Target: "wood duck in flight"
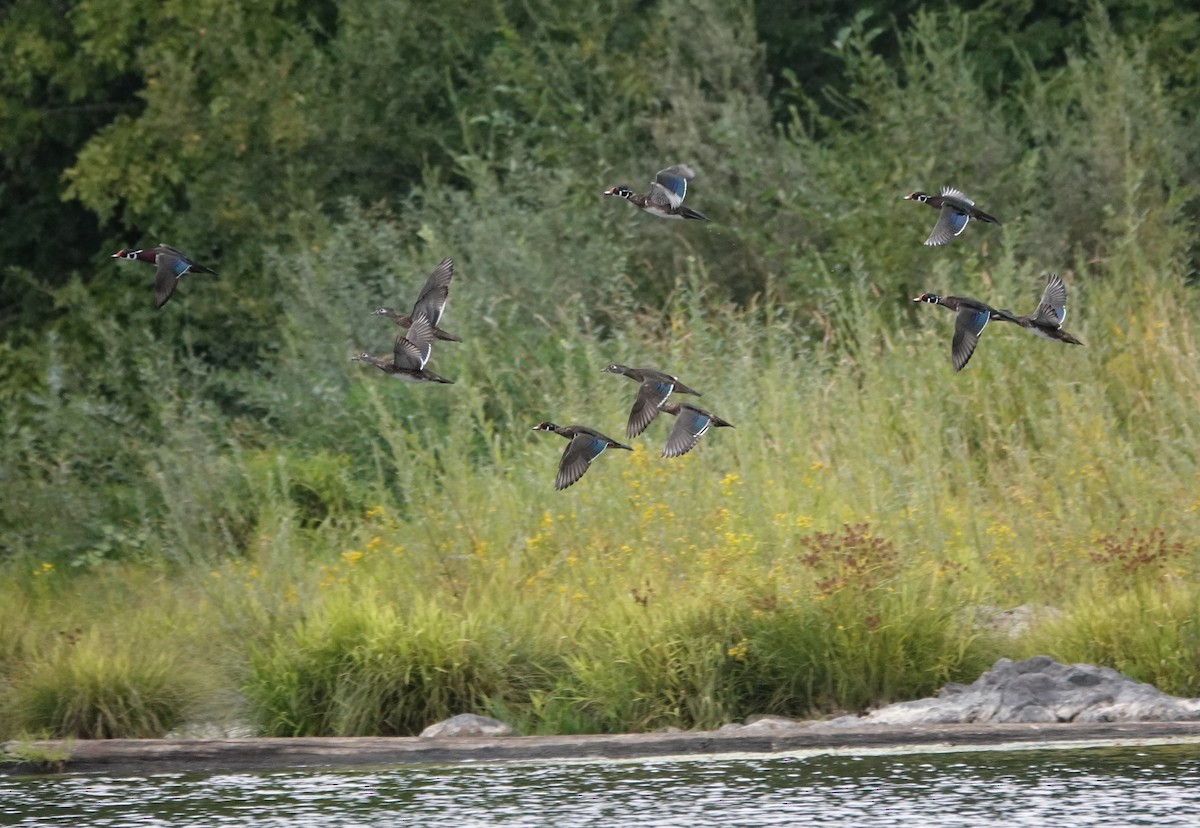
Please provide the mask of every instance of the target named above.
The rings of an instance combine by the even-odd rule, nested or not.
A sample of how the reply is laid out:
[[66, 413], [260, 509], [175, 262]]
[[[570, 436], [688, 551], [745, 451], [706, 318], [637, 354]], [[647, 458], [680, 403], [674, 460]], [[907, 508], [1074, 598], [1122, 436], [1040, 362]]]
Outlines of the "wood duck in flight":
[[154, 248], [132, 249], [123, 249], [115, 253], [110, 257], [141, 261], [156, 265], [156, 273], [153, 285], [155, 298], [155, 308], [160, 309], [172, 296], [181, 278], [187, 273], [200, 273], [216, 275], [215, 271], [190, 259], [178, 250], [165, 244], [160, 244]]
[[973, 201], [960, 191], [951, 187], [943, 187], [940, 195], [934, 196], [918, 191], [906, 195], [904, 199], [926, 204], [941, 211], [930, 234], [924, 243], [927, 246], [940, 246], [962, 233], [971, 218], [990, 223], [1001, 224], [996, 218], [976, 208]]
[[687, 185], [695, 176], [695, 172], [688, 164], [675, 164], [658, 172], [647, 194], [636, 194], [628, 186], [620, 185], [607, 189], [604, 194], [626, 199], [647, 213], [664, 218], [673, 219], [688, 219], [708, 221], [707, 216], [682, 204], [687, 191]]
[[963, 297], [947, 296], [943, 297], [933, 293], [923, 293], [912, 301], [944, 306], [957, 312], [954, 334], [951, 345], [952, 364], [956, 372], [965, 367], [975, 350], [981, 334], [991, 319], [1015, 322], [1016, 318], [1007, 311], [995, 309], [977, 300]]
[[423, 314], [431, 321], [435, 338], [446, 341], [461, 341], [461, 338], [438, 327], [448, 300], [449, 288], [453, 275], [454, 264], [452, 259], [445, 257], [430, 274], [420, 292], [409, 315], [401, 314], [389, 307], [379, 307], [371, 313], [375, 315], [385, 316], [403, 328], [410, 328], [416, 316]]
[[632, 447], [620, 443], [593, 429], [581, 425], [559, 426], [551, 422], [541, 422], [533, 427], [532, 430], [553, 432], [567, 438], [569, 441], [561, 456], [555, 481], [555, 490], [563, 490], [579, 480], [597, 457], [609, 448], [615, 448], [632, 451]]
[[433, 326], [429, 319], [421, 313], [414, 318], [407, 335], [401, 334], [396, 337], [392, 359], [377, 357], [365, 352], [352, 357], [351, 361], [362, 361], [373, 365], [385, 373], [399, 380], [415, 382], [431, 382], [449, 384], [454, 382], [424, 368], [430, 356], [434, 339]]
[[1041, 299], [1034, 313], [1021, 316], [1015, 316], [1005, 310], [1006, 316], [996, 317], [1004, 321], [1014, 322], [1037, 336], [1076, 345], [1084, 345], [1079, 339], [1062, 329], [1066, 314], [1066, 288], [1059, 274], [1049, 274]]
[[653, 368], [634, 368], [614, 363], [604, 367], [603, 372], [624, 375], [640, 383], [637, 396], [631, 410], [627, 425], [627, 437], [632, 438], [642, 433], [659, 412], [672, 392], [701, 396], [700, 392], [694, 390], [681, 383], [676, 377]]

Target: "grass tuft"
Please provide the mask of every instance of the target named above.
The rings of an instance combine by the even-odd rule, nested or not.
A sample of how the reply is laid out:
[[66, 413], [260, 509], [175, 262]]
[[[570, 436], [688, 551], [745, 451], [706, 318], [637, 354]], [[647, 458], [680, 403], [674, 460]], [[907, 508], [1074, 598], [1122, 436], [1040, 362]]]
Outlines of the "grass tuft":
[[80, 638], [69, 637], [31, 665], [28, 674], [14, 682], [10, 700], [17, 728], [27, 732], [43, 732], [55, 738], [105, 739], [110, 738], [159, 738], [186, 720], [196, 696], [183, 677], [183, 666], [166, 652], [146, 652], [131, 643], [115, 644], [84, 635]]
[[244, 688], [263, 733], [279, 736], [322, 735], [415, 735], [429, 725], [463, 711], [485, 711], [506, 701], [522, 664], [501, 630], [487, 629], [478, 616], [459, 616], [428, 602], [401, 608], [373, 598], [329, 601], [318, 614], [282, 634], [251, 656], [250, 673]]

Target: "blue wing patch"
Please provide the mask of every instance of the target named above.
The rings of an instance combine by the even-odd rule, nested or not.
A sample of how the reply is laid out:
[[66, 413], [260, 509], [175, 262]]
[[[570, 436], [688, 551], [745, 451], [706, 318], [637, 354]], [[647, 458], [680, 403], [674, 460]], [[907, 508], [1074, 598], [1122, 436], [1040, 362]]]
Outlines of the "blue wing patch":
[[947, 213], [947, 219], [950, 225], [953, 229], [955, 235], [960, 234], [967, 224], [970, 216], [966, 213], [952, 210]]
[[686, 193], [687, 184], [687, 180], [683, 177], [671, 174], [666, 174], [659, 177], [657, 181], [681, 199], [683, 199]]
[[693, 430], [698, 433], [700, 433], [707, 428], [710, 423], [710, 417], [697, 413], [695, 413], [693, 417]]
[[606, 441], [594, 437], [591, 441], [589, 448], [589, 459], [594, 459], [600, 455], [607, 447]]
[[665, 382], [657, 382], [655, 388], [660, 394], [669, 395], [673, 389], [673, 383]]
[[182, 259], [176, 258], [172, 266], [174, 271], [177, 276], [181, 276], [189, 270], [190, 263]]
[[970, 330], [977, 336], [981, 333], [986, 326], [990, 318], [990, 312], [986, 310], [981, 310], [973, 313], [969, 318]]

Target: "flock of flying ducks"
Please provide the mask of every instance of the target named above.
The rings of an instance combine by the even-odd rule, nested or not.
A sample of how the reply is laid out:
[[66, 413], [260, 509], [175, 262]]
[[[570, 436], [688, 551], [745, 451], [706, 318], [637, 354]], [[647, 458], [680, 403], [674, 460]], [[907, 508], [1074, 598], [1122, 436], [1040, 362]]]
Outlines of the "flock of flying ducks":
[[[912, 301], [944, 306], [956, 312], [957, 316], [951, 347], [951, 360], [955, 371], [960, 371], [969, 361], [988, 322], [994, 320], [1012, 322], [1041, 337], [1082, 346], [1081, 341], [1061, 328], [1066, 316], [1066, 288], [1058, 274], [1049, 274], [1040, 302], [1032, 315], [1017, 316], [1007, 310], [996, 309], [976, 299], [923, 293]], [[928, 246], [941, 246], [962, 233], [971, 219], [1000, 225], [996, 218], [976, 208], [973, 201], [953, 187], [943, 187], [939, 196], [932, 196], [919, 191], [905, 195], [905, 199], [926, 204], [940, 211], [933, 229], [924, 244]]]
[[[454, 382], [426, 368], [435, 340], [460, 342], [461, 338], [439, 327], [448, 300], [454, 265], [450, 258], [443, 259], [429, 275], [408, 315], [383, 306], [371, 312], [405, 329], [395, 337], [391, 358], [361, 352], [350, 359], [370, 364], [390, 376], [403, 381], [450, 384]], [[626, 437], [633, 438], [644, 432], [660, 412], [677, 418], [660, 456], [669, 458], [687, 454], [712, 427], [733, 427], [729, 422], [689, 402], [667, 402], [672, 393], [701, 396], [672, 375], [653, 368], [634, 368], [614, 363], [604, 367], [603, 372], [624, 375], [640, 384], [627, 424]], [[1084, 344], [1061, 328], [1066, 314], [1066, 288], [1058, 274], [1049, 274], [1041, 300], [1033, 314], [1018, 316], [971, 298], [923, 293], [913, 301], [941, 305], [957, 312], [950, 356], [955, 372], [965, 367], [975, 350], [983, 330], [992, 319], [1016, 324], [1038, 336], [1071, 344]], [[607, 189], [603, 194], [626, 199], [645, 212], [663, 218], [708, 221], [707, 216], [683, 204], [689, 182], [696, 174], [688, 164], [675, 164], [658, 172], [647, 194], [637, 194], [624, 184]], [[540, 422], [532, 430], [553, 432], [569, 440], [558, 465], [554, 488], [563, 490], [579, 480], [597, 457], [609, 448], [633, 450], [628, 446], [584, 425], [559, 426], [551, 422]], [[963, 232], [971, 219], [1000, 225], [996, 218], [976, 208], [973, 201], [955, 188], [943, 187], [939, 196], [914, 191], [903, 198], [939, 209], [939, 216], [924, 245], [942, 246]], [[111, 257], [154, 263], [157, 272], [153, 284], [156, 310], [170, 299], [182, 277], [189, 273], [216, 273], [171, 247], [161, 244], [153, 248], [119, 251]]]

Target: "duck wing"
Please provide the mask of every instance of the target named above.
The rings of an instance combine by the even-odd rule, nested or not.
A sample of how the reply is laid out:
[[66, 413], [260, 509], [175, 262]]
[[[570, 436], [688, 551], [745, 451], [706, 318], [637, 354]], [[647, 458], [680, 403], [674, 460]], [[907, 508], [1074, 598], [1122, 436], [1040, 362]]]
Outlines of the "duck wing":
[[637, 436], [643, 432], [658, 414], [663, 403], [667, 400], [674, 389], [674, 382], [668, 379], [656, 378], [647, 378], [640, 384], [637, 397], [631, 410], [627, 425], [627, 436], [631, 438]]
[[705, 411], [690, 406], [680, 405], [675, 424], [663, 450], [660, 455], [667, 458], [680, 456], [690, 451], [704, 434], [714, 425], [717, 418]]
[[188, 270], [188, 261], [180, 254], [171, 248], [161, 246], [155, 257], [156, 267], [156, 273], [154, 281], [155, 308], [160, 309], [172, 296], [177, 286], [179, 278]]
[[965, 306], [959, 309], [956, 320], [955, 333], [952, 342], [952, 364], [956, 372], [962, 370], [970, 359], [977, 345], [981, 334], [991, 317], [991, 311], [987, 308], [973, 308]]
[[941, 246], [963, 232], [969, 221], [970, 215], [963, 210], [947, 202], [941, 208], [938, 219], [923, 245], [930, 246]]
[[1047, 283], [1035, 314], [1035, 320], [1060, 328], [1065, 320], [1066, 312], [1066, 288], [1059, 274], [1050, 274], [1047, 279]]
[[685, 164], [676, 164], [659, 171], [651, 187], [650, 198], [654, 203], [672, 208], [678, 208], [686, 196], [687, 183], [695, 177], [695, 172], [691, 167]]
[[555, 488], [559, 490], [564, 489], [578, 481], [588, 469], [592, 461], [608, 447], [608, 441], [593, 434], [581, 432], [572, 437], [563, 452], [555, 481]]
[[412, 314], [414, 318], [423, 312], [427, 317], [435, 328], [440, 321], [448, 300], [450, 283], [453, 277], [454, 264], [452, 259], [447, 257], [443, 259], [431, 273], [422, 288], [414, 305]]
[[940, 193], [944, 200], [950, 200], [958, 203], [955, 205], [964, 208], [974, 207], [975, 202], [963, 193], [954, 187], [942, 186]]
[[393, 361], [396, 367], [415, 371], [423, 369], [431, 354], [434, 337], [433, 326], [427, 316], [421, 315], [414, 318], [408, 332], [397, 335], [394, 345]]

